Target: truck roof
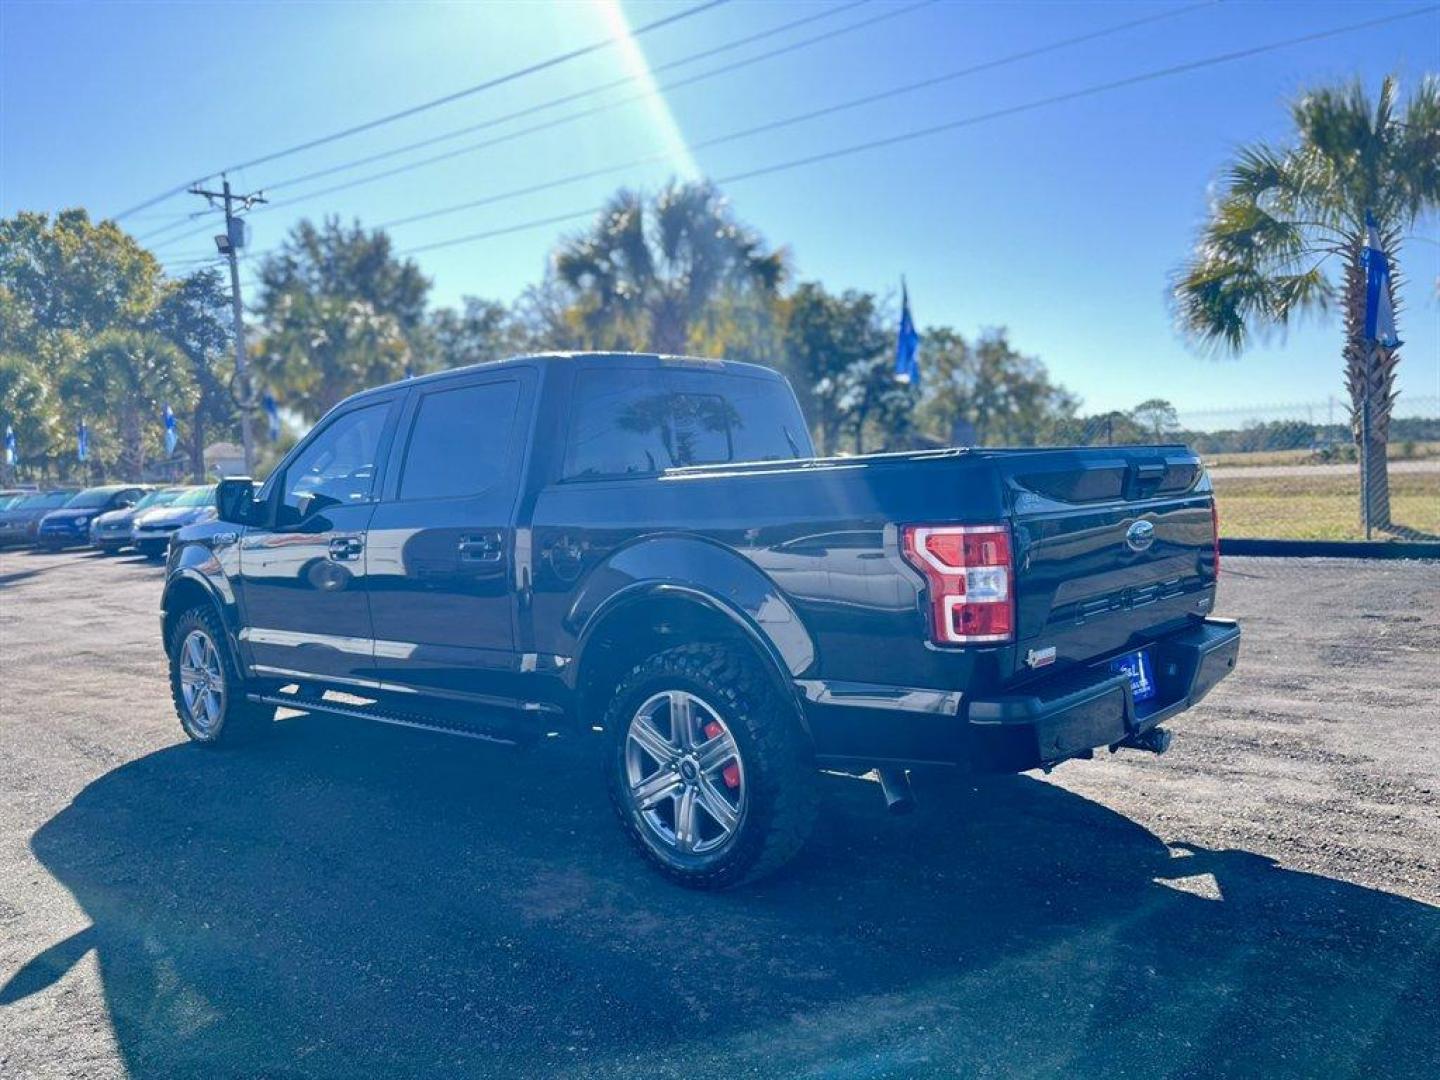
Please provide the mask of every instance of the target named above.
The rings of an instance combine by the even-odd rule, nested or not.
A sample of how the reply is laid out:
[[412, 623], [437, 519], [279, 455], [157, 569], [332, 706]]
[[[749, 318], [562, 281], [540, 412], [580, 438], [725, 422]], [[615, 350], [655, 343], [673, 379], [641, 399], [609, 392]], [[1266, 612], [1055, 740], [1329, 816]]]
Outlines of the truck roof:
[[630, 363], [640, 362], [645, 366], [667, 366], [716, 369], [754, 376], [782, 379], [780, 372], [763, 365], [723, 359], [634, 352], [597, 351], [559, 351], [521, 355], [428, 373], [360, 391], [345, 400], [352, 400], [398, 387], [437, 382], [469, 373], [494, 370], [523, 365], [568, 363], [584, 366], [601, 366], [619, 361]]

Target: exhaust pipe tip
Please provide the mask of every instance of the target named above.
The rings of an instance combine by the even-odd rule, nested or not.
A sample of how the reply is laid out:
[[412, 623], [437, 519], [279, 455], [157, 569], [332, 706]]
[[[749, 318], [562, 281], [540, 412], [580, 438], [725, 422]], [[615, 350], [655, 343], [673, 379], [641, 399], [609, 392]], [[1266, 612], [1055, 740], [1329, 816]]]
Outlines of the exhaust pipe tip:
[[888, 812], [897, 815], [909, 814], [914, 808], [914, 797], [908, 771], [893, 769], [875, 769], [885, 799]]

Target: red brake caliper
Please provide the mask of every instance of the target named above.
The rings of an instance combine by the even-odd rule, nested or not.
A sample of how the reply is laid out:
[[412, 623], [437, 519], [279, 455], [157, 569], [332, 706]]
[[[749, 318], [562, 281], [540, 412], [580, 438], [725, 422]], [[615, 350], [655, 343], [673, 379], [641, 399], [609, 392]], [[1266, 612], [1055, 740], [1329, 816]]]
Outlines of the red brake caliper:
[[[734, 789], [738, 788], [740, 783], [740, 775], [738, 762], [732, 760], [727, 763], [722, 771], [722, 776], [727, 787]], [[722, 734], [724, 729], [717, 721], [710, 721], [703, 729], [707, 738], [713, 739]]]

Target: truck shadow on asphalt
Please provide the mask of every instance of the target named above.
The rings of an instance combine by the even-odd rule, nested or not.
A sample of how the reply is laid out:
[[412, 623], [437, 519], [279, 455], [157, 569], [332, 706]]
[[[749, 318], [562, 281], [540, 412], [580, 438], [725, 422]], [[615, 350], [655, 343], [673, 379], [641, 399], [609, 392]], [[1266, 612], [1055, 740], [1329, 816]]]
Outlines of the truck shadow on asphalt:
[[26, 1008], [94, 949], [118, 1047], [132, 1076], [587, 1075], [897, 1075], [987, 1073], [1146, 1075], [1425, 1073], [1438, 1058], [1440, 910], [1387, 893], [1285, 869], [1246, 851], [1169, 848], [1144, 828], [1096, 803], [1029, 777], [925, 791], [913, 817], [886, 818], [872, 784], [827, 777], [824, 816], [813, 842], [783, 878], [723, 895], [692, 894], [657, 879], [625, 847], [584, 750], [554, 744], [522, 753], [312, 716], [281, 722], [273, 739], [232, 754], [175, 745], [100, 777], [32, 837], [33, 852], [82, 906], [93, 925], [37, 955], [0, 986], [0, 1008]]

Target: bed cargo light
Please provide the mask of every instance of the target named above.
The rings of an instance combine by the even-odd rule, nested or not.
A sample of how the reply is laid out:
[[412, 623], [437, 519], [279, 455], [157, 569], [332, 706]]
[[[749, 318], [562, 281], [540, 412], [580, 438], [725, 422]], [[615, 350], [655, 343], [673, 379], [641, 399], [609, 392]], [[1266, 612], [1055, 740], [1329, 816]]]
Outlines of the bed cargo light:
[[1012, 544], [1008, 525], [979, 526], [905, 526], [902, 531], [902, 548], [905, 558], [925, 576], [930, 609], [931, 639], [938, 644], [1002, 643], [1013, 640], [1014, 624]]

